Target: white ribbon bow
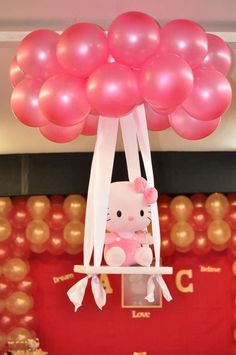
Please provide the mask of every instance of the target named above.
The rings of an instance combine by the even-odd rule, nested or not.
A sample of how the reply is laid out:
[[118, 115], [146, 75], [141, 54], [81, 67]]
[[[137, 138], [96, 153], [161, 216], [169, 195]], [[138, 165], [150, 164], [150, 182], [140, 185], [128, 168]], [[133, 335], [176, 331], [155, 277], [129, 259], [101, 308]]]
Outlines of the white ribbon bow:
[[75, 313], [82, 304], [83, 300], [89, 279], [92, 278], [91, 283], [92, 292], [94, 297], [95, 302], [100, 309], [106, 304], [106, 293], [97, 275], [89, 275], [79, 281], [75, 284], [68, 290], [67, 294], [71, 302], [74, 304], [75, 308]]
[[164, 298], [168, 301], [168, 302], [172, 300], [172, 297], [164, 280], [162, 276], [160, 275], [153, 275], [149, 277], [147, 284], [147, 296], [144, 298], [149, 302], [154, 302], [155, 298], [154, 297], [155, 284], [154, 280], [156, 280], [159, 285]]

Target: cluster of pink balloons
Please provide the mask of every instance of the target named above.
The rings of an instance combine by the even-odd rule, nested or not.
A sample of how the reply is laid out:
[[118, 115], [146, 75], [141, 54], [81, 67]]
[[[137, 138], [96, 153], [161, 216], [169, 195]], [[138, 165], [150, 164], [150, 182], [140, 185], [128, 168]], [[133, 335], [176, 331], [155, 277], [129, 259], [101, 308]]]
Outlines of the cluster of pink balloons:
[[232, 95], [230, 85], [225, 76], [229, 71], [231, 63], [230, 49], [222, 39], [212, 34], [206, 34], [200, 26], [188, 20], [175, 20], [168, 23], [161, 29], [157, 22], [149, 15], [138, 12], [127, 12], [117, 17], [112, 23], [106, 34], [98, 25], [87, 23], [78, 23], [68, 28], [60, 35], [50, 30], [38, 30], [31, 33], [22, 40], [10, 68], [10, 77], [14, 89], [11, 100], [12, 109], [17, 118], [26, 125], [39, 128], [42, 135], [55, 142], [66, 142], [75, 138], [81, 133], [87, 135], [96, 134], [99, 115], [117, 118], [125, 115], [138, 105], [145, 103], [148, 128], [152, 130], [162, 130], [171, 126], [181, 136], [188, 139], [198, 139], [206, 136], [215, 130], [219, 123], [221, 115], [226, 111], [230, 104]]

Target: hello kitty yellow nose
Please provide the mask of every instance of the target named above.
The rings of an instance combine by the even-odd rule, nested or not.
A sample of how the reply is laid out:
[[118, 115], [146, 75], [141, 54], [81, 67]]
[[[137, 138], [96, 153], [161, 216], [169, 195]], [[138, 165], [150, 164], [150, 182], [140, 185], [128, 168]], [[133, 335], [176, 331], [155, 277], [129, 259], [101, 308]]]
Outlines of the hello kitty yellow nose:
[[128, 219], [128, 221], [133, 221], [134, 219], [134, 217], [133, 216], [129, 216]]

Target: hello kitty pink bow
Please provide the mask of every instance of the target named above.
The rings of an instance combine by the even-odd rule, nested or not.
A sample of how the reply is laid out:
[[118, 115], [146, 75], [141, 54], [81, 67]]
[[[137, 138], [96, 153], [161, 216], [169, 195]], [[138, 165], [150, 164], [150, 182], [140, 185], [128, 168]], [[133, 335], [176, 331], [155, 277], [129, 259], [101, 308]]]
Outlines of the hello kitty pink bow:
[[148, 187], [148, 183], [144, 178], [140, 177], [134, 180], [133, 184], [135, 191], [139, 193], [143, 193], [145, 201], [148, 204], [152, 204], [156, 202], [158, 197], [158, 193], [156, 189], [153, 187]]

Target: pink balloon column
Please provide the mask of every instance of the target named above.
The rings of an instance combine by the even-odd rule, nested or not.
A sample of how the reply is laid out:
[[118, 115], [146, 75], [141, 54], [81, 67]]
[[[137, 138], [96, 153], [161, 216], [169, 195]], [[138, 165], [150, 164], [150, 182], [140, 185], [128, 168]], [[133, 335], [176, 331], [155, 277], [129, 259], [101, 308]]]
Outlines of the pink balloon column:
[[77, 23], [67, 28], [61, 35], [51, 30], [35, 30], [23, 39], [10, 66], [10, 79], [14, 89], [11, 102], [13, 112], [20, 121], [28, 126], [37, 127], [42, 135], [53, 142], [64, 143], [77, 138], [80, 134], [89, 135], [96, 134], [99, 116], [119, 118], [131, 112], [137, 106], [144, 103], [148, 128], [152, 130], [164, 130], [171, 126], [175, 132], [183, 138], [192, 140], [204, 138], [216, 129], [222, 116], [230, 105], [232, 97], [231, 87], [225, 76], [230, 71], [231, 61], [231, 52], [226, 43], [219, 37], [205, 32], [198, 24], [188, 20], [179, 19], [171, 21], [161, 28], [154, 18], [144, 13], [132, 11], [121, 14], [112, 21], [107, 33], [97, 25], [89, 23]]

